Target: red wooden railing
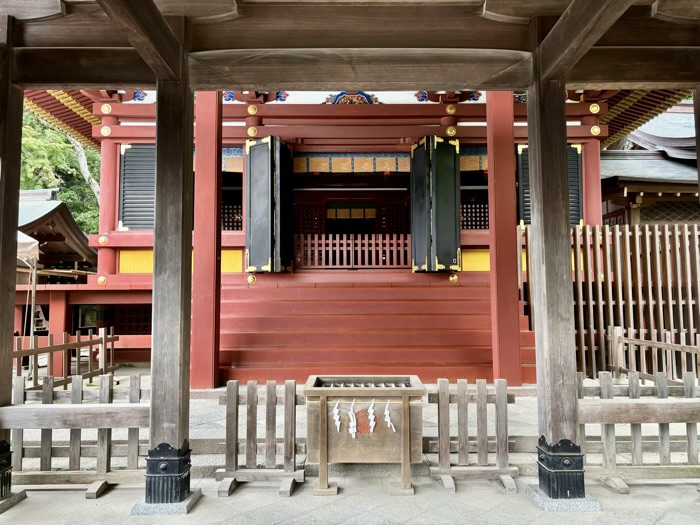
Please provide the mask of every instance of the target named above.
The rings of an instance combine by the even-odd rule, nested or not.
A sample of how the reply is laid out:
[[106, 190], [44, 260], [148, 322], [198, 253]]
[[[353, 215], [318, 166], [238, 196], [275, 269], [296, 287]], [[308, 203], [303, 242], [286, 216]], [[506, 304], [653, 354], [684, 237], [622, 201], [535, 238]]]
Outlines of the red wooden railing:
[[384, 268], [410, 268], [411, 239], [409, 234], [306, 234], [295, 236], [295, 263], [297, 268], [336, 269]]

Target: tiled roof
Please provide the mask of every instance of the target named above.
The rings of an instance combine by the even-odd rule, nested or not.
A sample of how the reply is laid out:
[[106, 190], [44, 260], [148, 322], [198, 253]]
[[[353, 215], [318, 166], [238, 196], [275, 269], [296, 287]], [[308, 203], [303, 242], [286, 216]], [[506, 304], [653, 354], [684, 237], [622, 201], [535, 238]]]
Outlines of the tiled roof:
[[647, 151], [605, 151], [601, 153], [601, 179], [607, 179], [616, 177], [622, 180], [632, 180], [654, 182], [691, 183], [697, 185], [698, 179], [698, 172], [695, 167], [677, 161], [669, 160], [662, 152], [654, 151]]
[[55, 200], [48, 201], [34, 200], [21, 200], [19, 210], [19, 226], [20, 228], [32, 223], [52, 213], [60, 206], [67, 206], [63, 203]]

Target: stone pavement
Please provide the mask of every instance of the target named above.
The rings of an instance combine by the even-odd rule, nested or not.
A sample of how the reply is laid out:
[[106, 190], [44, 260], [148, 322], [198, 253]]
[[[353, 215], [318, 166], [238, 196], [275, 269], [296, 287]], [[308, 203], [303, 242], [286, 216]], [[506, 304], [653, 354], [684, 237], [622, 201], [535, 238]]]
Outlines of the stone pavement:
[[149, 524], [263, 525], [400, 524], [430, 525], [467, 524], [519, 525], [524, 524], [669, 525], [700, 524], [700, 505], [695, 483], [671, 482], [632, 485], [631, 494], [624, 496], [616, 495], [600, 483], [592, 482], [587, 485], [588, 494], [599, 500], [604, 511], [598, 513], [545, 513], [539, 510], [525, 493], [526, 483], [536, 483], [536, 478], [521, 478], [517, 481], [519, 494], [506, 495], [489, 481], [458, 481], [456, 495], [447, 495], [439, 483], [426, 477], [413, 478], [417, 494], [412, 497], [388, 496], [385, 491], [392, 477], [377, 475], [369, 477], [336, 477], [330, 479], [339, 483], [340, 491], [337, 496], [315, 497], [312, 490], [316, 480], [312, 478], [297, 489], [291, 498], [278, 497], [276, 484], [258, 483], [241, 484], [228, 499], [216, 497], [216, 483], [213, 479], [193, 480], [193, 484], [202, 489], [205, 494], [188, 516], [130, 517], [131, 507], [143, 496], [143, 486], [117, 486], [97, 500], [86, 500], [80, 487], [69, 488], [61, 487], [36, 489], [29, 487], [27, 500], [0, 516], [0, 525], [116, 525]]

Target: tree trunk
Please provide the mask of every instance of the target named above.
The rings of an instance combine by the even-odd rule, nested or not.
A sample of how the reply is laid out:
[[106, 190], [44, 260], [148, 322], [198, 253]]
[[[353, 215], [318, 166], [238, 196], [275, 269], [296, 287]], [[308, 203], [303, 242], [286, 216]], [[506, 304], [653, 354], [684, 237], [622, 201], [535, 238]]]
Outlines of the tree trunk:
[[72, 137], [66, 134], [66, 136], [72, 145], [77, 157], [81, 174], [85, 181], [87, 182], [96, 198], [98, 203], [100, 202], [100, 185], [90, 173], [84, 148], [83, 148], [82, 144]]

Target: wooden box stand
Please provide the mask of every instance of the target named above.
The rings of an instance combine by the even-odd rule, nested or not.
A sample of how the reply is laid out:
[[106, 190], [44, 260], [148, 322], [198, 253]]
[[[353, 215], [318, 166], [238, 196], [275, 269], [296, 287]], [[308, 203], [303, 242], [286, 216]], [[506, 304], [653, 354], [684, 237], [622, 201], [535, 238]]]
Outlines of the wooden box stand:
[[328, 463], [401, 463], [401, 481], [390, 489], [392, 494], [402, 495], [414, 493], [410, 475], [410, 464], [422, 462], [422, 399], [426, 391], [418, 376], [310, 376], [304, 388], [304, 393], [307, 398], [307, 461], [319, 464], [319, 483], [315, 493], [319, 495], [337, 495], [337, 486], [328, 484]]

